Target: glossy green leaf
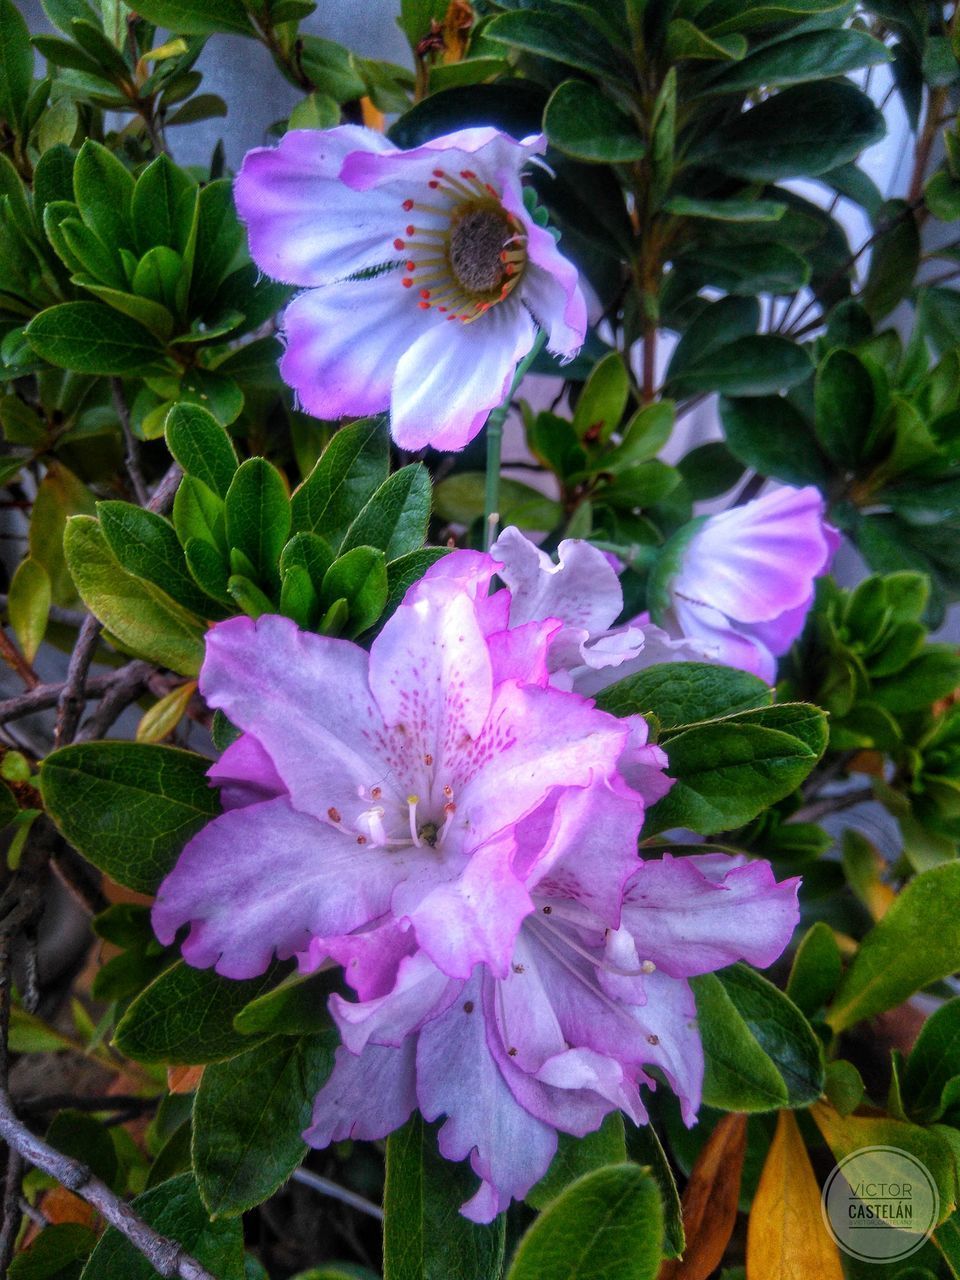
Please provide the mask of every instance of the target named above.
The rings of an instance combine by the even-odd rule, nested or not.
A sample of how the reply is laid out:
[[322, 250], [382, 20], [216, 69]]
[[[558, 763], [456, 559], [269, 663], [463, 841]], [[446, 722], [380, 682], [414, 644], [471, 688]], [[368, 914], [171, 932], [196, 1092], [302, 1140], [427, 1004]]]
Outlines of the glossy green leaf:
[[811, 771], [827, 745], [827, 717], [818, 708], [804, 704], [783, 704], [747, 711], [686, 729], [671, 738], [667, 746], [668, 774], [676, 779], [674, 787], [650, 812], [648, 831], [684, 827], [706, 834], [727, 831], [748, 822], [773, 803], [791, 793]]
[[142, 17], [180, 35], [204, 35], [220, 32], [252, 36], [254, 32], [241, 0], [218, 0], [212, 5], [209, 0], [145, 0], [144, 4], [138, 0], [138, 12]]
[[602, 1168], [575, 1181], [542, 1213], [521, 1240], [506, 1280], [605, 1280], [654, 1280], [660, 1265], [663, 1214], [656, 1185], [647, 1171], [629, 1163]]
[[161, 154], [148, 165], [137, 180], [132, 196], [131, 211], [137, 250], [142, 256], [156, 246], [166, 246], [179, 251], [184, 247], [185, 237], [181, 210], [186, 193], [195, 187], [192, 179], [165, 154]]
[[237, 457], [232, 441], [216, 418], [200, 406], [180, 403], [172, 408], [166, 420], [165, 433], [168, 447], [187, 475], [195, 477], [221, 498], [225, 498], [237, 468]]
[[939, 1119], [950, 1096], [948, 1086], [960, 1076], [960, 998], [954, 998], [942, 1005], [932, 1013], [924, 1024], [910, 1054], [902, 1078], [902, 1092], [909, 1114], [918, 1121], [927, 1122]]
[[898, 895], [880, 922], [867, 934], [841, 982], [826, 1021], [838, 1032], [899, 1004], [921, 988], [960, 970], [960, 863], [955, 862], [933, 868], [915, 877]]
[[779, 335], [744, 336], [726, 345], [716, 347], [683, 367], [679, 373], [669, 372], [669, 387], [676, 394], [686, 395], [697, 392], [716, 391], [729, 396], [767, 396], [805, 381], [810, 375], [812, 367], [809, 355], [802, 347]]
[[802, 1012], [810, 1018], [831, 999], [839, 983], [842, 969], [841, 953], [833, 929], [823, 921], [818, 921], [810, 927], [799, 944], [792, 966], [786, 990], [788, 995]]
[[344, 538], [341, 550], [345, 553], [355, 547], [370, 546], [383, 550], [388, 562], [421, 549], [426, 535], [431, 509], [431, 487], [429, 474], [423, 464], [416, 463], [402, 468], [390, 476], [377, 490], [350, 526]]
[[40, 312], [28, 325], [25, 333], [33, 349], [45, 360], [75, 372], [104, 375], [148, 372], [162, 366], [164, 350], [156, 337], [141, 325], [102, 303], [77, 301], [59, 304]]
[[134, 178], [117, 156], [95, 141], [88, 139], [79, 150], [73, 174], [75, 198], [84, 222], [104, 244], [114, 251], [120, 248], [133, 249], [131, 214], [131, 203], [134, 189]]
[[277, 1036], [227, 1061], [208, 1066], [203, 1075], [193, 1109], [193, 1165], [202, 1199], [213, 1217], [237, 1215], [270, 1197], [302, 1161], [308, 1149], [301, 1135], [310, 1122], [314, 1098], [332, 1069], [336, 1035], [332, 1030], [325, 1035], [296, 1037]]
[[349, 625], [346, 632], [349, 638], [354, 638], [372, 625], [379, 617], [386, 603], [387, 591], [387, 573], [384, 552], [375, 548], [360, 546], [352, 549], [336, 560], [324, 576], [321, 591], [321, 607], [327, 609], [340, 599], [346, 600], [349, 612]]
[[291, 499], [294, 532], [305, 531], [321, 534], [335, 550], [339, 548], [349, 526], [388, 475], [388, 446], [386, 433], [380, 419], [367, 418], [342, 428], [335, 434], [311, 473], [294, 492]]
[[487, 1226], [474, 1224], [459, 1213], [460, 1205], [473, 1195], [477, 1181], [468, 1164], [444, 1161], [437, 1148], [437, 1125], [428, 1126], [417, 1113], [405, 1125], [387, 1138], [384, 1239], [384, 1280], [449, 1280], [455, 1276], [468, 1276], [473, 1280], [499, 1280], [504, 1256], [504, 1220], [502, 1216]]
[[628, 163], [640, 159], [645, 152], [645, 144], [634, 122], [606, 95], [592, 85], [582, 80], [567, 80], [558, 86], [548, 102], [544, 118], [544, 129], [552, 145], [580, 160], [603, 163]]
[[10, 124], [17, 133], [24, 117], [26, 105], [32, 86], [34, 58], [28, 29], [18, 7], [10, 0], [0, 0], [0, 118]]
[[175, 1064], [205, 1064], [224, 1060], [253, 1048], [253, 1037], [242, 1035], [233, 1028], [232, 1018], [248, 1003], [276, 982], [277, 974], [274, 969], [255, 979], [237, 980], [224, 978], [212, 971], [194, 968], [178, 960], [141, 992], [125, 1012], [116, 1029], [115, 1042], [122, 1053], [139, 1061]]
[[820, 448], [811, 425], [790, 401], [780, 396], [759, 396], [746, 398], [721, 397], [718, 409], [728, 447], [737, 458], [763, 475], [775, 477], [789, 484], [800, 486], [814, 484], [823, 489], [827, 488], [831, 469]]
[[44, 1227], [27, 1248], [12, 1259], [7, 1274], [9, 1280], [72, 1280], [72, 1276], [79, 1274], [79, 1270], [96, 1243], [97, 1237], [90, 1228], [79, 1223], [69, 1222]]
[[51, 585], [49, 575], [39, 562], [28, 556], [17, 567], [10, 584], [8, 599], [8, 609], [10, 621], [24, 656], [29, 664], [33, 662], [45, 634], [51, 602]]
[[327, 1006], [329, 997], [338, 984], [337, 970], [322, 970], [308, 975], [296, 974], [263, 995], [255, 998], [234, 1017], [234, 1027], [245, 1035], [264, 1034], [296, 1035], [326, 1031], [331, 1028], [331, 1019]]
[[621, 1164], [626, 1160], [626, 1147], [624, 1135], [624, 1121], [621, 1113], [613, 1112], [606, 1117], [600, 1128], [579, 1139], [563, 1133], [558, 1135], [558, 1149], [547, 1173], [525, 1196], [525, 1201], [535, 1209], [542, 1210], [578, 1178], [606, 1165]]
[[577, 401], [573, 419], [574, 430], [580, 439], [594, 442], [606, 440], [619, 424], [627, 404], [629, 393], [628, 375], [622, 358], [618, 352], [611, 352], [600, 360], [591, 372]]
[[201, 621], [159, 587], [125, 570], [115, 557], [98, 522], [86, 516], [74, 516], [68, 522], [64, 542], [66, 561], [83, 602], [118, 640], [136, 654], [183, 675], [196, 676], [202, 661], [205, 629]]
[[159, 515], [129, 503], [118, 501], [107, 501], [96, 504], [103, 535], [120, 564], [131, 574], [157, 586], [184, 608], [201, 617], [209, 613], [211, 602], [197, 586], [187, 569], [180, 543], [171, 523]]
[[154, 893], [163, 878], [171, 870], [185, 842], [220, 811], [217, 793], [206, 778], [209, 759], [171, 747], [123, 742], [99, 742], [70, 745], [48, 755], [40, 767], [40, 786], [46, 808], [67, 840], [116, 882], [145, 893]]
[[520, 10], [497, 17], [485, 30], [486, 37], [595, 74], [605, 79], [613, 78], [614, 72], [610, 47], [597, 30], [573, 11], [564, 6], [554, 10]]
[[657, 664], [609, 685], [596, 695], [596, 706], [617, 716], [653, 713], [662, 731], [675, 729], [752, 708], [770, 706], [773, 691], [762, 681], [749, 673], [707, 663], [691, 662]]
[[279, 559], [291, 530], [291, 507], [285, 484], [279, 472], [265, 458], [253, 457], [244, 462], [233, 477], [225, 498], [226, 533], [229, 545], [243, 552], [253, 569], [258, 583], [265, 587], [275, 587], [279, 582]]
[[[176, 1239], [186, 1251], [221, 1280], [244, 1280], [244, 1257], [242, 1229], [239, 1222], [227, 1220], [213, 1222], [209, 1220], [192, 1175], [181, 1174], [135, 1197], [133, 1203], [134, 1211], [158, 1232]], [[81, 1276], [81, 1280], [156, 1280], [156, 1273], [148, 1260], [114, 1228], [109, 1228], [98, 1243]]]
[[806, 32], [773, 42], [757, 50], [710, 80], [708, 89], [711, 93], [734, 92], [752, 92], [757, 86], [776, 87], [826, 79], [833, 75], [842, 75], [862, 67], [882, 64], [891, 60], [891, 55], [883, 43], [861, 30], [841, 29], [826, 29]]
[[[560, 504], [527, 485], [509, 478], [500, 480], [500, 513], [502, 525], [513, 524], [522, 529], [546, 529], [555, 527], [563, 516]], [[458, 523], [469, 523], [484, 516], [484, 472], [460, 472], [440, 482], [434, 489], [434, 511], [439, 518]]]

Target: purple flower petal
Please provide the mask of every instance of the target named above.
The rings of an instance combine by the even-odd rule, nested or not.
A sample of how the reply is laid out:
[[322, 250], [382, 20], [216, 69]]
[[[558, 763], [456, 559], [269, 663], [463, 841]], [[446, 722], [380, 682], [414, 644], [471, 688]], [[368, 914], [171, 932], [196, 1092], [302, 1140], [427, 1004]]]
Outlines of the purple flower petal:
[[246, 223], [251, 255], [260, 268], [274, 279], [302, 286], [318, 286], [341, 280], [362, 269], [397, 260], [392, 243], [403, 218], [397, 202], [388, 193], [372, 192], [361, 197], [338, 179], [345, 157], [355, 151], [382, 153], [396, 150], [383, 135], [351, 124], [324, 131], [294, 130], [285, 134], [278, 147], [256, 149], [247, 154], [233, 188], [239, 217]]
[[229, 746], [207, 772], [207, 777], [220, 788], [220, 802], [225, 810], [263, 801], [285, 793], [286, 789], [271, 759], [261, 744], [249, 734], [243, 734]]
[[372, 1140], [382, 1138], [403, 1125], [417, 1105], [415, 1076], [416, 1066], [416, 1042], [411, 1036], [398, 1048], [370, 1044], [359, 1057], [342, 1047], [337, 1050], [333, 1072], [315, 1099], [312, 1125], [303, 1134], [304, 1141], [317, 1149], [347, 1139]]

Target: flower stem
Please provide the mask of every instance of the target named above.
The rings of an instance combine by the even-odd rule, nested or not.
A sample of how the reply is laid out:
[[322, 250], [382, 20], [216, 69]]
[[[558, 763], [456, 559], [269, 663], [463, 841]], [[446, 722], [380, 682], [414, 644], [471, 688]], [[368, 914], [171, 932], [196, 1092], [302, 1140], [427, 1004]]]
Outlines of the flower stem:
[[500, 518], [499, 507], [502, 438], [504, 424], [512, 399], [529, 368], [544, 346], [547, 334], [540, 329], [530, 350], [517, 366], [509, 392], [501, 404], [489, 414], [486, 426], [487, 447], [485, 484], [483, 549], [488, 552], [496, 536]]

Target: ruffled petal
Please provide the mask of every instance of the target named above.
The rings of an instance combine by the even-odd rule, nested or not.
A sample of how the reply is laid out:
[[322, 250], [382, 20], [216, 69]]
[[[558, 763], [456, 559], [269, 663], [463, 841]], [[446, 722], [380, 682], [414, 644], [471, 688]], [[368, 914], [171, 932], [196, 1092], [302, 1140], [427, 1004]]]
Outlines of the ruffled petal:
[[292, 301], [283, 314], [282, 327], [286, 348], [280, 363], [281, 376], [295, 391], [303, 408], [310, 414], [327, 419], [382, 412], [390, 403], [390, 389], [399, 360], [427, 329], [441, 327], [431, 313], [420, 310], [408, 290], [401, 285], [400, 272], [390, 270], [375, 278], [345, 281], [302, 293]]
[[464, 448], [482, 428], [490, 411], [503, 402], [509, 391], [516, 365], [532, 346], [536, 332], [532, 320], [519, 304], [511, 298], [497, 304], [473, 322], [447, 321], [435, 323], [398, 357], [390, 404], [392, 436], [400, 447], [414, 452], [429, 445], [438, 450], [457, 451]]
[[814, 578], [828, 568], [833, 546], [824, 521], [824, 500], [815, 486], [798, 489], [781, 487], [752, 501], [710, 517], [694, 535], [684, 553], [681, 569], [670, 588], [677, 595], [713, 606], [732, 619], [752, 623], [768, 621], [809, 601]]
[[682, 1118], [689, 1128], [695, 1123], [701, 1100], [704, 1065], [703, 1047], [698, 1028], [696, 1003], [691, 988], [685, 980], [673, 978], [664, 973], [655, 972], [643, 978], [648, 1000], [644, 1006], [628, 1005], [630, 1015], [641, 1032], [645, 1047], [644, 1063], [662, 1071], [674, 1093], [680, 1101]]
[[238, 213], [246, 225], [251, 255], [261, 270], [274, 279], [301, 286], [318, 286], [342, 279], [358, 271], [396, 260], [399, 255], [391, 243], [402, 231], [404, 216], [396, 200], [386, 193], [374, 192], [361, 196], [338, 179], [345, 156], [358, 150], [381, 154], [396, 150], [383, 135], [351, 124], [328, 130], [294, 130], [285, 134], [278, 147], [256, 149], [247, 153], [233, 189]]
[[382, 755], [385, 726], [367, 685], [369, 655], [356, 644], [300, 631], [291, 619], [266, 614], [255, 622], [248, 618], [233, 618], [212, 628], [206, 639], [206, 654], [200, 677], [200, 689], [209, 706], [221, 709], [231, 722], [256, 738], [268, 754], [297, 807], [325, 821], [332, 806], [351, 824], [370, 804], [359, 796], [358, 789], [380, 781], [385, 768]]
[[798, 877], [777, 882], [769, 863], [762, 861], [728, 865], [725, 874], [717, 875], [717, 862], [712, 858], [701, 867], [698, 856], [675, 858], [667, 854], [661, 859], [646, 861], [628, 885], [623, 906], [623, 925], [635, 936], [639, 952], [655, 961], [657, 968], [674, 977], [687, 977], [710, 972], [744, 959], [760, 969], [771, 965], [786, 949], [800, 916], [797, 903]]
[[227, 810], [263, 801], [284, 793], [286, 789], [272, 761], [263, 746], [251, 734], [243, 734], [229, 746], [207, 772], [207, 777], [220, 788], [220, 798], [222, 809]]
[[298, 953], [299, 968], [302, 973], [313, 972], [332, 958], [343, 967], [344, 980], [357, 992], [359, 1000], [368, 1001], [388, 994], [395, 985], [401, 960], [413, 952], [416, 945], [414, 932], [407, 926], [402, 926], [389, 916], [374, 922], [370, 928], [343, 936], [314, 938], [305, 952]]
[[776, 680], [777, 659], [760, 640], [751, 638], [748, 627], [738, 628], [719, 611], [707, 605], [677, 597], [673, 603], [673, 613], [682, 632], [699, 646], [707, 659], [745, 671], [771, 684]]
[[559, 546], [557, 563], [514, 527], [507, 527], [491, 547], [491, 554], [504, 565], [499, 574], [510, 590], [512, 600], [510, 618], [512, 627], [535, 619], [557, 618], [569, 627], [582, 628], [591, 633], [607, 630], [619, 615], [623, 606], [623, 598], [618, 576], [603, 553], [584, 541], [576, 539], [562, 541]]
[[312, 1124], [303, 1134], [304, 1141], [317, 1148], [348, 1139], [375, 1140], [386, 1136], [403, 1125], [417, 1105], [416, 1086], [416, 1042], [411, 1036], [398, 1048], [370, 1044], [359, 1057], [342, 1047], [337, 1050], [333, 1072], [315, 1098]]
[[417, 1092], [421, 1110], [428, 1121], [447, 1116], [439, 1135], [440, 1152], [448, 1159], [458, 1161], [470, 1157], [471, 1166], [482, 1180], [480, 1190], [460, 1210], [475, 1221], [488, 1221], [507, 1208], [512, 1198], [521, 1198], [544, 1175], [557, 1148], [555, 1129], [532, 1116], [515, 1100], [488, 1049], [480, 978], [474, 976], [448, 1011], [427, 1023], [419, 1033], [417, 1053]]
[[354, 1054], [362, 1054], [368, 1043], [398, 1047], [430, 1017], [436, 1016], [449, 1005], [459, 992], [460, 984], [453, 982], [437, 969], [424, 953], [418, 952], [400, 961], [395, 987], [385, 996], [363, 1002], [350, 1002], [335, 994], [330, 998], [330, 1010], [340, 1030], [343, 1045]]
[[366, 191], [386, 185], [407, 184], [421, 200], [430, 193], [422, 191], [438, 166], [455, 177], [465, 168], [476, 172], [481, 180], [491, 181], [501, 173], [517, 174], [530, 159], [546, 151], [546, 140], [542, 134], [519, 141], [492, 127], [481, 126], [462, 129], [428, 141], [421, 146], [407, 150], [375, 154], [369, 151], [359, 151], [348, 156], [341, 169], [341, 179], [357, 191]]
[[210, 822], [187, 844], [173, 870], [160, 885], [151, 917], [158, 939], [169, 946], [182, 924], [192, 925], [182, 950], [187, 962], [199, 968], [212, 967], [228, 978], [248, 978], [264, 973], [275, 953], [282, 960], [305, 948], [312, 934], [343, 934], [381, 916], [388, 907], [390, 894], [401, 870], [384, 857], [373, 866], [358, 853], [354, 840], [292, 808], [285, 796], [226, 813]]

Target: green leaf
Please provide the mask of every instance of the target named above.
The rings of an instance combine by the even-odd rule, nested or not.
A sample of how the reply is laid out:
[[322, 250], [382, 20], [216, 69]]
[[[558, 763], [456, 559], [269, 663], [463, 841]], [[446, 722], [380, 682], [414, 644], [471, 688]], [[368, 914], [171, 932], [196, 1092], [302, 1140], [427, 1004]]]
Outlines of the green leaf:
[[142, 17], [180, 35], [206, 35], [219, 32], [251, 36], [255, 34], [244, 6], [240, 0], [216, 0], [215, 4], [207, 0], [146, 0], [143, 4], [138, 0], [137, 12]]
[[87, 607], [122, 644], [138, 655], [183, 675], [195, 676], [203, 659], [205, 628], [199, 619], [171, 598], [165, 591], [125, 570], [114, 556], [98, 522], [88, 516], [75, 516], [68, 521], [64, 542], [66, 561], [80, 595]]
[[816, 176], [856, 158], [862, 150], [883, 138], [885, 130], [883, 118], [868, 96], [850, 84], [827, 81], [816, 85], [788, 88], [729, 120], [718, 132], [703, 139], [691, 153], [690, 158], [740, 178], [765, 182], [804, 176]]
[[[563, 514], [560, 504], [527, 485], [505, 477], [500, 483], [500, 516], [502, 525], [512, 524], [522, 529], [552, 529], [561, 521]], [[434, 512], [441, 519], [468, 524], [482, 517], [484, 512], [484, 472], [463, 471], [450, 476], [435, 486], [433, 496]]]
[[706, 391], [717, 391], [729, 396], [767, 396], [801, 383], [809, 377], [812, 367], [810, 357], [802, 347], [779, 335], [743, 336], [726, 345], [718, 346], [683, 367], [681, 372], [669, 371], [669, 386], [672, 393], [682, 395]]
[[18, 8], [11, 0], [0, 0], [0, 118], [8, 123], [14, 133], [18, 133], [25, 116], [26, 105], [32, 88], [34, 56], [28, 29]]
[[34, 209], [38, 219], [42, 219], [42, 210], [51, 201], [73, 201], [73, 172], [75, 161], [75, 154], [68, 146], [60, 144], [46, 149], [35, 166], [33, 180]]
[[623, 429], [621, 443], [597, 460], [602, 472], [621, 473], [653, 458], [668, 441], [672, 433], [675, 417], [675, 407], [670, 400], [661, 400], [642, 407], [635, 412]]
[[203, 757], [171, 747], [123, 742], [97, 742], [70, 745], [48, 755], [40, 767], [40, 787], [46, 808], [65, 838], [91, 862], [119, 883], [145, 893], [154, 893], [165, 875], [171, 870], [187, 840], [219, 812], [218, 794], [205, 777], [211, 763]]
[[751, 92], [761, 85], [768, 88], [821, 80], [867, 66], [877, 65], [891, 61], [891, 55], [884, 44], [863, 31], [848, 29], [827, 29], [806, 32], [768, 44], [709, 79], [709, 94]]
[[323, 1035], [296, 1037], [278, 1036], [227, 1061], [209, 1066], [203, 1074], [193, 1109], [193, 1165], [200, 1193], [212, 1217], [234, 1216], [268, 1199], [302, 1161], [308, 1147], [300, 1134], [309, 1126], [314, 1097], [330, 1074], [337, 1037], [333, 1030]]
[[330, 1030], [331, 1020], [327, 1007], [329, 996], [335, 988], [336, 971], [325, 970], [305, 975], [295, 974], [273, 989], [251, 1001], [234, 1018], [234, 1027], [245, 1035], [261, 1033], [269, 1034], [296, 1035]]
[[788, 1104], [788, 1091], [782, 1076], [741, 1016], [717, 975], [705, 974], [691, 980], [697, 1003], [697, 1023], [705, 1058], [703, 1101], [724, 1110], [753, 1112], [776, 1110]]
[[952, 645], [927, 645], [915, 659], [887, 678], [874, 680], [871, 698], [880, 706], [896, 715], [924, 709], [940, 698], [949, 696], [960, 682], [960, 656]]
[[867, 934], [841, 982], [834, 1001], [827, 1014], [827, 1022], [837, 1032], [895, 1006], [929, 984], [960, 970], [960, 863], [955, 862], [932, 868], [915, 877], [899, 894], [879, 923]]
[[505, 1229], [502, 1215], [488, 1226], [474, 1224], [459, 1213], [460, 1205], [476, 1191], [476, 1178], [466, 1163], [448, 1163], [437, 1151], [437, 1125], [428, 1126], [418, 1113], [387, 1138], [384, 1237], [384, 1280], [449, 1280], [457, 1275], [476, 1280], [499, 1280], [504, 1256]]
[[34, 350], [45, 360], [75, 372], [101, 375], [142, 374], [163, 366], [164, 351], [156, 337], [141, 325], [103, 303], [79, 301], [59, 304], [40, 312], [30, 323], [24, 332]]
[[721, 397], [718, 409], [728, 447], [737, 458], [763, 475], [772, 476], [797, 486], [812, 484], [826, 490], [830, 476], [830, 468], [820, 449], [810, 424], [790, 401], [780, 396], [761, 396], [740, 399]]
[[700, 218], [723, 222], [741, 223], [776, 222], [782, 218], [787, 206], [779, 202], [755, 198], [702, 199], [676, 193], [664, 203], [664, 211], [682, 217]]
[[730, 491], [743, 475], [743, 465], [722, 441], [710, 441], [692, 449], [679, 462], [678, 469], [691, 499], [696, 502], [714, 499]]
[[78, 153], [73, 174], [75, 197], [84, 222], [98, 237], [103, 244], [115, 251], [120, 248], [134, 248], [131, 219], [131, 203], [135, 184], [131, 173], [114, 154], [95, 141], [87, 139]]
[[386, 559], [382, 550], [361, 545], [352, 549], [336, 560], [324, 576], [321, 592], [321, 608], [328, 609], [339, 600], [346, 600], [349, 611], [349, 626], [345, 634], [353, 639], [376, 622], [386, 605], [387, 589]]
[[90, 1228], [80, 1224], [70, 1222], [45, 1227], [24, 1252], [18, 1254], [12, 1259], [7, 1272], [8, 1280], [72, 1280], [73, 1275], [79, 1275], [79, 1267], [86, 1259], [96, 1243], [96, 1236]]
[[132, 197], [131, 212], [137, 251], [142, 256], [156, 246], [165, 246], [179, 251], [186, 247], [182, 215], [177, 211], [184, 207], [182, 203], [187, 192], [194, 188], [194, 183], [188, 174], [173, 163], [166, 154], [161, 154], [146, 167], [136, 182]]
[[51, 585], [49, 575], [40, 563], [28, 556], [17, 567], [10, 584], [8, 600], [9, 618], [27, 663], [33, 662], [45, 634], [51, 603]]
[[629, 393], [629, 383], [626, 369], [622, 357], [616, 352], [610, 352], [594, 366], [577, 401], [573, 419], [573, 427], [579, 439], [593, 442], [606, 440], [619, 424], [625, 410]]
[[826, 452], [838, 463], [849, 468], [855, 468], [871, 441], [871, 432], [876, 410], [876, 395], [873, 378], [864, 363], [852, 352], [839, 348], [830, 352], [817, 370], [815, 386], [815, 410], [816, 432]]
[[231, 482], [225, 498], [226, 531], [229, 545], [243, 552], [255, 571], [257, 583], [274, 589], [279, 583], [279, 560], [291, 529], [291, 505], [282, 476], [267, 460], [254, 456], [240, 466]]
[[158, 338], [162, 342], [167, 340], [174, 331], [174, 317], [166, 307], [145, 297], [101, 285], [89, 277], [82, 275], [74, 275], [73, 281], [111, 307], [141, 324]]
[[776, 1067], [786, 1086], [789, 1106], [796, 1107], [808, 1105], [822, 1094], [824, 1075], [823, 1055], [820, 1042], [804, 1016], [785, 994], [746, 964], [737, 964], [720, 971], [716, 976], [747, 1029]]
[[107, 1128], [91, 1114], [66, 1108], [55, 1115], [45, 1135], [46, 1140], [62, 1154], [79, 1160], [90, 1168], [94, 1175], [99, 1178], [114, 1190], [118, 1190], [117, 1179], [119, 1168], [116, 1149]]
[[902, 1079], [902, 1094], [911, 1118], [926, 1123], [938, 1120], [944, 1111], [945, 1092], [948, 1086], [960, 1076], [960, 996], [948, 1001], [930, 1015], [924, 1024], [910, 1054]]
[[244, 242], [244, 234], [234, 207], [231, 181], [221, 178], [204, 186], [199, 192], [195, 260], [189, 287], [190, 307], [202, 313], [228, 272]]
[[237, 457], [231, 438], [214, 416], [200, 406], [181, 403], [171, 409], [166, 421], [165, 434], [168, 447], [187, 475], [194, 477], [220, 498], [225, 498], [237, 469]]
[[690, 367], [701, 363], [715, 352], [743, 338], [755, 335], [759, 324], [759, 305], [755, 299], [727, 297], [707, 304], [688, 325], [672, 355], [667, 371], [666, 382], [672, 382]]
[[600, 1128], [578, 1139], [564, 1133], [559, 1133], [557, 1152], [546, 1174], [525, 1196], [526, 1203], [538, 1210], [542, 1210], [575, 1180], [582, 1176], [607, 1165], [625, 1163], [626, 1157], [623, 1115], [613, 1111], [604, 1120]]
[[186, 566], [182, 548], [172, 525], [163, 517], [132, 504], [120, 501], [106, 501], [96, 504], [103, 535], [120, 564], [130, 573], [160, 587], [176, 602], [201, 617], [209, 614], [211, 603], [208, 597], [198, 589]]
[[30, 556], [46, 570], [51, 582], [53, 603], [69, 607], [77, 602], [78, 596], [66, 565], [63, 547], [64, 533], [67, 519], [74, 514], [92, 515], [95, 511], [95, 501], [91, 492], [75, 475], [59, 462], [52, 462], [38, 488], [34, 503], [29, 535]]
[[484, 30], [485, 37], [512, 45], [547, 58], [596, 74], [607, 82], [616, 78], [616, 63], [610, 47], [597, 30], [567, 6], [555, 10], [524, 10], [505, 14], [494, 19]]
[[227, 979], [210, 970], [196, 969], [178, 960], [158, 976], [129, 1006], [116, 1028], [115, 1043], [122, 1053], [139, 1061], [189, 1065], [222, 1061], [252, 1048], [252, 1037], [242, 1035], [233, 1028], [232, 1018], [249, 1002], [274, 984], [278, 975], [275, 967], [259, 978], [244, 980]]
[[367, 92], [366, 81], [360, 76], [353, 54], [339, 43], [313, 35], [300, 35], [301, 49], [299, 63], [313, 87], [341, 103], [355, 100]]
[[742, 826], [772, 804], [790, 794], [811, 771], [827, 745], [827, 717], [818, 708], [803, 704], [783, 704], [751, 710], [688, 728], [670, 739], [666, 749], [669, 759], [668, 773], [677, 779], [672, 789], [650, 812], [650, 832], [683, 826], [706, 835]]
[[[210, 1222], [191, 1174], [181, 1174], [135, 1197], [133, 1204], [134, 1211], [159, 1233], [174, 1238], [191, 1255], [221, 1280], [244, 1280], [244, 1255], [242, 1230], [239, 1222], [229, 1220]], [[81, 1280], [156, 1280], [156, 1273], [148, 1260], [112, 1226], [99, 1241], [81, 1276]]]
[[370, 546], [382, 549], [388, 562], [422, 548], [428, 527], [431, 505], [431, 487], [429, 474], [423, 464], [417, 463], [402, 468], [389, 477], [370, 499], [347, 531], [341, 549], [345, 552], [360, 546]]
[[859, 300], [875, 323], [888, 315], [908, 293], [912, 287], [920, 259], [920, 238], [918, 225], [912, 210], [905, 200], [887, 200], [881, 207], [876, 218], [877, 238], [872, 251], [867, 279]]
[[289, 129], [328, 129], [339, 125], [341, 116], [340, 107], [336, 100], [327, 94], [312, 92], [295, 106], [289, 117], [288, 125]]
[[603, 163], [628, 163], [639, 159], [645, 154], [645, 144], [634, 122], [620, 110], [610, 98], [592, 85], [582, 80], [566, 80], [556, 88], [547, 105], [544, 117], [544, 129], [552, 145], [564, 152], [584, 161]]
[[618, 716], [653, 713], [662, 730], [675, 730], [688, 725], [749, 709], [770, 706], [773, 691], [762, 681], [749, 673], [709, 663], [691, 662], [657, 664], [602, 689], [595, 697], [598, 708]]
[[831, 999], [839, 983], [842, 969], [841, 953], [833, 929], [823, 921], [818, 921], [810, 927], [797, 948], [786, 990], [789, 997], [806, 1016], [811, 1017]]
[[388, 476], [388, 442], [381, 418], [367, 418], [340, 429], [333, 437], [311, 473], [294, 492], [291, 499], [294, 531], [316, 532], [326, 539], [334, 550], [338, 549], [351, 523]]
[[656, 1186], [651, 1176], [637, 1165], [623, 1164], [603, 1168], [578, 1179], [550, 1204], [521, 1239], [506, 1280], [642, 1280], [653, 1280], [659, 1269], [663, 1231], [663, 1214]]
[[750, 253], [745, 255], [739, 245], [696, 246], [676, 256], [675, 265], [678, 270], [734, 295], [751, 297], [759, 293], [790, 294], [798, 291], [810, 281], [811, 267], [803, 256], [786, 245], [777, 243], [758, 243], [751, 246]]
[[742, 58], [747, 48], [746, 38], [737, 34], [727, 37], [711, 38], [686, 19], [678, 18], [671, 21], [667, 29], [666, 54], [671, 62], [692, 59], [715, 61], [735, 60]]

